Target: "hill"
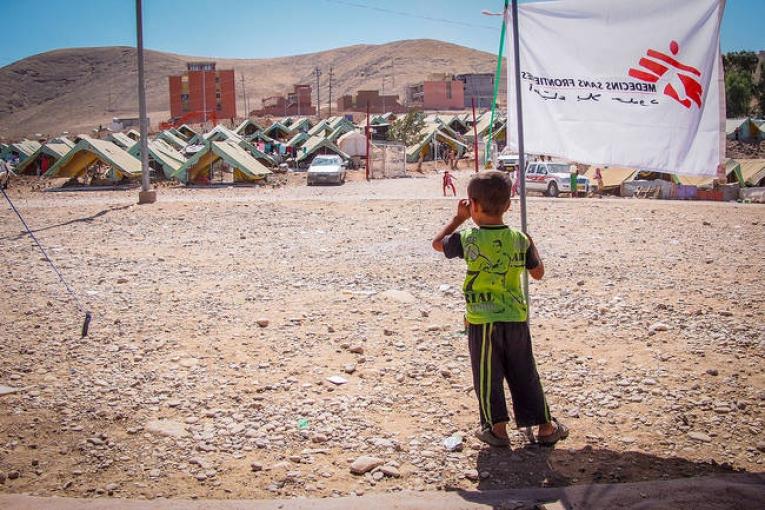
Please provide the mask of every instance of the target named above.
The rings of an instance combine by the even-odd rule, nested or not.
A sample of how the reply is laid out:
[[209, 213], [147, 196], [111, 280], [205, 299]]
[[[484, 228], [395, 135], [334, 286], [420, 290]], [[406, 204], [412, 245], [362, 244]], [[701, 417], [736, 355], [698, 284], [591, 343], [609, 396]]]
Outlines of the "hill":
[[[322, 103], [326, 102], [328, 71], [330, 64], [334, 67], [333, 98], [362, 89], [380, 89], [384, 73], [391, 74], [391, 62], [395, 73], [395, 88], [390, 77], [386, 81], [386, 94], [391, 89], [403, 99], [405, 85], [424, 79], [429, 73], [493, 72], [497, 57], [492, 54], [436, 40], [406, 40], [379, 45], [357, 45], [309, 54], [267, 59], [234, 59], [188, 56], [149, 50], [145, 51], [147, 96], [147, 104], [152, 126], [169, 117], [169, 104], [167, 75], [182, 73], [188, 60], [215, 60], [219, 69], [235, 69], [237, 84], [237, 109], [241, 116], [244, 110], [240, 79], [243, 74], [250, 110], [259, 107], [261, 98], [286, 92], [295, 82], [315, 84], [314, 67], [322, 67]], [[62, 131], [83, 132], [101, 124], [107, 125], [113, 117], [138, 115], [136, 49], [128, 47], [101, 47], [61, 49], [28, 57], [0, 69], [0, 136], [11, 139], [40, 133], [54, 136]]]

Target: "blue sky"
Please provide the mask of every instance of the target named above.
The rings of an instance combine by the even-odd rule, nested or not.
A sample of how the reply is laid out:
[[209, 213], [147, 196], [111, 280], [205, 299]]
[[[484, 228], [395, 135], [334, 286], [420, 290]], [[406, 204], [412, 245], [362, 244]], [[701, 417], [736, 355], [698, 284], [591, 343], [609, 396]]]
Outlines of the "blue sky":
[[[144, 38], [146, 48], [198, 56], [242, 58], [263, 58], [307, 53], [360, 43], [381, 43], [403, 39], [427, 38], [438, 39], [490, 52], [497, 51], [499, 18], [483, 17], [481, 9], [501, 10], [502, 0], [281, 0], [275, 3], [256, 0], [144, 0]], [[0, 67], [39, 52], [68, 47], [135, 45], [135, 13], [134, 0], [0, 0], [4, 18], [0, 32]], [[728, 0], [722, 30], [722, 51], [765, 50], [765, 0]]]

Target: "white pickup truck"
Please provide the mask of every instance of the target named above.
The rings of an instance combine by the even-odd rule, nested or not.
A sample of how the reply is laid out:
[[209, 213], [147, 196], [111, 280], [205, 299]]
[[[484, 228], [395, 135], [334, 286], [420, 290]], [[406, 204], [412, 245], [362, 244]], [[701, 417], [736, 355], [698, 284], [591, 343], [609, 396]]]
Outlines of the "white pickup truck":
[[[527, 165], [525, 174], [526, 190], [529, 191], [541, 192], [550, 197], [556, 197], [561, 193], [571, 193], [571, 163], [555, 161], [546, 161], [544, 162], [532, 162]], [[586, 195], [589, 191], [590, 186], [589, 179], [583, 175], [579, 175], [577, 179], [577, 191]]]

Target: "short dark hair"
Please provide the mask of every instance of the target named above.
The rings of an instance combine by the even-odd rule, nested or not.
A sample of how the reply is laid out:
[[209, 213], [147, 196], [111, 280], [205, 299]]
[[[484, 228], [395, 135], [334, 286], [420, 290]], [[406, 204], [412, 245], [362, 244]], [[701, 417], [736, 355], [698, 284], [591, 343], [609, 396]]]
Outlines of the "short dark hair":
[[468, 184], [467, 191], [468, 197], [478, 203], [484, 213], [491, 215], [500, 215], [505, 212], [510, 200], [510, 195], [511, 185], [505, 173], [495, 170], [481, 172], [473, 176]]

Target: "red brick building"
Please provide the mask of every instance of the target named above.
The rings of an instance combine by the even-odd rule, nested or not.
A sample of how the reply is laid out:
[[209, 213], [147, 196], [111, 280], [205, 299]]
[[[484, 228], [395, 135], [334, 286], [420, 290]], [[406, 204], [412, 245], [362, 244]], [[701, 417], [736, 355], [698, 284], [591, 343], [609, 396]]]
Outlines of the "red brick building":
[[407, 111], [407, 108], [400, 104], [398, 95], [380, 95], [379, 90], [358, 90], [355, 98], [351, 95], [346, 95], [339, 98], [336, 103], [338, 112], [366, 112], [367, 104], [371, 113], [385, 113], [389, 112], [398, 113], [403, 113]]
[[228, 119], [237, 117], [234, 70], [216, 70], [215, 62], [189, 62], [186, 73], [178, 76], [169, 76], [170, 105], [171, 117], [175, 120], [183, 118], [183, 122], [196, 123], [214, 119]]
[[288, 93], [287, 96], [273, 96], [262, 99], [262, 106], [260, 110], [251, 111], [250, 115], [258, 117], [267, 116], [291, 116], [296, 115], [303, 116], [316, 114], [316, 109], [311, 103], [311, 98], [312, 90], [310, 85], [304, 84], [297, 84], [293, 86], [293, 91]]
[[454, 80], [452, 76], [445, 76], [443, 79], [424, 81], [407, 87], [407, 106], [419, 108], [423, 110], [448, 110], [453, 109], [460, 110], [464, 109], [464, 83], [458, 80]]

